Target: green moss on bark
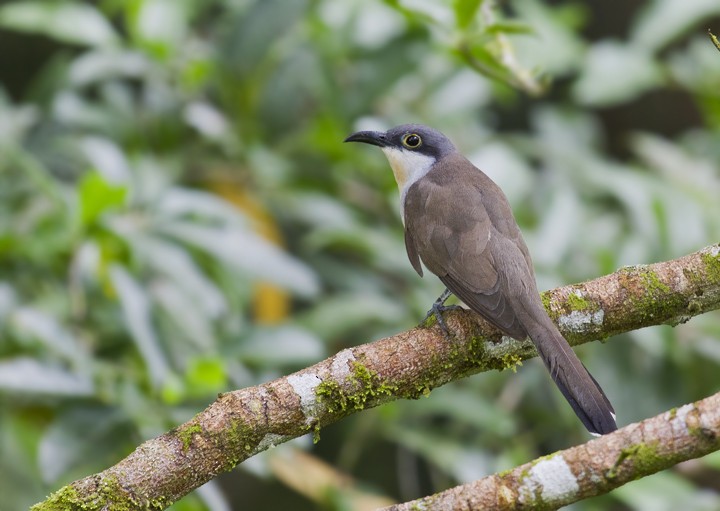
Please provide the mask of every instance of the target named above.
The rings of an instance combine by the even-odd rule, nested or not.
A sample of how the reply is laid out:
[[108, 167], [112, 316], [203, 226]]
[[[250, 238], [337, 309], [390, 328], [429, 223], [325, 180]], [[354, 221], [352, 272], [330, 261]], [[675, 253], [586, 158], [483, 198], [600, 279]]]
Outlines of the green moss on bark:
[[551, 318], [556, 319], [554, 316], [554, 313], [551, 306], [552, 300], [552, 293], [549, 291], [545, 291], [540, 294], [543, 305], [546, 311], [547, 311]]
[[177, 430], [177, 435], [183, 445], [183, 451], [186, 452], [192, 443], [192, 439], [195, 434], [202, 434], [202, 427], [196, 423]]
[[159, 511], [168, 507], [172, 502], [162, 498], [141, 502], [132, 498], [113, 476], [98, 477], [93, 488], [79, 489], [72, 485], [65, 486], [50, 496], [45, 502], [34, 505], [30, 511], [135, 511], [140, 510]]
[[333, 380], [326, 380], [319, 384], [315, 391], [320, 401], [326, 404], [328, 412], [332, 413], [345, 412], [351, 410], [360, 410], [364, 409], [368, 401], [379, 396], [392, 396], [398, 391], [398, 387], [394, 385], [388, 385], [379, 378], [378, 374], [368, 368], [362, 363], [355, 361], [352, 365], [352, 370], [344, 386]]
[[32, 506], [30, 511], [70, 511], [90, 509], [84, 504], [84, 500], [73, 486], [68, 485], [50, 495], [46, 501]]
[[650, 442], [648, 443], [640, 443], [629, 447], [622, 450], [613, 467], [608, 471], [606, 475], [609, 480], [617, 478], [624, 466], [631, 471], [640, 474], [646, 474], [653, 473], [662, 469], [666, 461], [658, 452], [658, 442]]
[[576, 290], [568, 294], [566, 303], [569, 308], [573, 311], [584, 311], [592, 309], [597, 309], [597, 306], [583, 297], [580, 291]]
[[630, 293], [628, 310], [635, 311], [642, 325], [652, 318], [665, 318], [669, 320], [677, 315], [678, 311], [683, 310], [687, 305], [688, 299], [681, 293], [675, 292], [659, 278], [656, 272], [649, 268], [642, 266], [627, 269], [627, 276], [633, 275], [637, 277], [638, 283], [632, 278], [621, 279], [621, 283]]
[[701, 259], [705, 267], [706, 277], [706, 281], [716, 284], [720, 282], [720, 247], [713, 247], [715, 248], [704, 252], [701, 255]]
[[214, 439], [216, 445], [220, 448], [228, 452], [237, 453], [237, 455], [230, 457], [223, 467], [223, 471], [228, 471], [244, 460], [253, 455], [264, 434], [256, 429], [251, 425], [247, 424], [241, 419], [237, 419], [233, 423], [230, 429], [221, 433], [216, 435]]

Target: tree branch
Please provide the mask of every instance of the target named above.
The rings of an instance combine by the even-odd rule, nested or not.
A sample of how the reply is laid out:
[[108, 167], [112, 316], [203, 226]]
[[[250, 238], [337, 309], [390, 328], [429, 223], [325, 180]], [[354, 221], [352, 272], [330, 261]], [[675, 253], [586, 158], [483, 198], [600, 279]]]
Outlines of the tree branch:
[[703, 456], [720, 448], [720, 392], [703, 400], [674, 409], [638, 423], [631, 424], [617, 431], [575, 447], [548, 455], [505, 472], [485, 477], [471, 483], [453, 488], [429, 497], [387, 507], [380, 511], [469, 511], [483, 509], [498, 511], [524, 509], [541, 510], [558, 508], [586, 498], [603, 494], [629, 482], [665, 469], [683, 461]]
[[[531, 343], [507, 338], [470, 311], [456, 311], [446, 314], [446, 322], [457, 338], [449, 343], [436, 326], [418, 327], [382, 340], [345, 350], [313, 366], [262, 385], [221, 394], [216, 401], [189, 421], [171, 431], [144, 443], [116, 465], [102, 472], [71, 483], [33, 507], [34, 511], [57, 510], [108, 510], [134, 508], [160, 510], [216, 476], [269, 447], [310, 432], [317, 434], [321, 428], [358, 411], [400, 398], [415, 399], [448, 382], [478, 372], [511, 367], [536, 353]], [[571, 343], [577, 344], [648, 326], [666, 323], [675, 325], [704, 312], [720, 308], [720, 245], [714, 245], [679, 259], [655, 264], [624, 268], [608, 276], [544, 293], [543, 299], [551, 315]]]

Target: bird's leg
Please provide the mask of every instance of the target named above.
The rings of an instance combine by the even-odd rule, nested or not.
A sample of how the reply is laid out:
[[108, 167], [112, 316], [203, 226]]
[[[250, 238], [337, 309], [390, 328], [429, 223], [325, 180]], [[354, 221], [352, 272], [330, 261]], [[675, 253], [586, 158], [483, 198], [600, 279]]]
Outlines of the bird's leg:
[[462, 307], [458, 305], [452, 305], [448, 306], [444, 305], [445, 301], [453, 294], [447, 287], [445, 290], [437, 299], [433, 304], [423, 320], [423, 325], [433, 314], [435, 317], [437, 322], [446, 338], [450, 338], [450, 333], [442, 315], [442, 313], [448, 310], [455, 310], [462, 309]]

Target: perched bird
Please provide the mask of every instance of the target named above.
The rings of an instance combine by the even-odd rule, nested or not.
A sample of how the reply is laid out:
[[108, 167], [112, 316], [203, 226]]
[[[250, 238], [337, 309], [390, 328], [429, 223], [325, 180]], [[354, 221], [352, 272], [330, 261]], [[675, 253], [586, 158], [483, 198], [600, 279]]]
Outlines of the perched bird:
[[385, 132], [361, 131], [348, 136], [345, 142], [362, 142], [380, 147], [389, 161], [400, 191], [405, 231], [405, 243], [410, 262], [419, 275], [423, 275], [422, 263], [444, 283], [447, 289], [437, 300], [428, 314], [435, 313], [441, 326], [447, 331], [441, 316], [445, 301], [451, 293], [505, 334], [519, 340], [530, 337], [557, 386], [587, 429], [594, 434], [606, 434], [617, 429], [613, 408], [601, 388], [577, 357], [544, 309], [537, 289], [532, 261], [507, 199], [499, 187], [485, 174], [459, 153], [451, 141], [438, 131], [423, 125], [409, 124], [395, 127]]

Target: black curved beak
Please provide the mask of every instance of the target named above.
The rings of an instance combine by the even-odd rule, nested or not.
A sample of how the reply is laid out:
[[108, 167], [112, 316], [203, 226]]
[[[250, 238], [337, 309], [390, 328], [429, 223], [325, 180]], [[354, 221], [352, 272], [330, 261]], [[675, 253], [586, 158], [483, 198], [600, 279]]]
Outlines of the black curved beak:
[[369, 144], [374, 145], [380, 147], [385, 147], [389, 145], [384, 132], [368, 131], [361, 131], [354, 133], [347, 137], [343, 142], [360, 142]]

